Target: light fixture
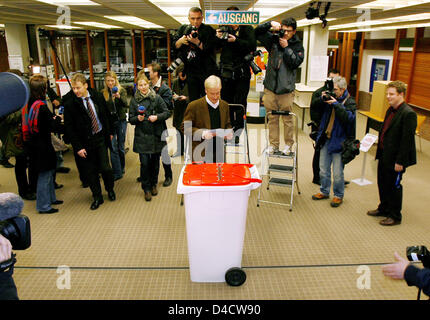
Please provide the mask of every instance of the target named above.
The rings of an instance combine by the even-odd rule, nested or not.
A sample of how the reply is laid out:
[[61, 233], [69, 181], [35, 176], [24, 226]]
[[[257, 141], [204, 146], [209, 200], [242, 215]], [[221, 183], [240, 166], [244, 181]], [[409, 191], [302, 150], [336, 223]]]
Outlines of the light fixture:
[[46, 27], [60, 29], [68, 30], [75, 29], [82, 29], [81, 27], [65, 25], [45, 25]]
[[148, 0], [155, 5], [167, 14], [179, 22], [183, 24], [189, 24], [188, 17], [188, 12], [190, 8], [195, 7], [200, 7], [200, 0], [188, 0], [177, 2], [170, 0]]
[[93, 27], [105, 29], [108, 29], [121, 28], [121, 27], [97, 22], [93, 22], [87, 21], [89, 22], [73, 22], [76, 24]]
[[384, 10], [397, 9], [405, 7], [408, 7], [421, 4], [430, 3], [430, 0], [375, 0], [377, 1], [372, 1], [364, 4], [352, 7], [352, 8], [363, 9], [380, 9]]
[[254, 4], [248, 11], [259, 11], [260, 21], [261, 22], [265, 20], [269, 20], [272, 17], [276, 16], [287, 11], [291, 10], [304, 4], [310, 1], [300, 0], [257, 0]]
[[133, 16], [104, 16], [104, 17], [109, 19], [114, 20], [133, 25], [139, 26], [145, 28], [161, 28], [163, 29], [164, 27], [155, 24], [137, 17]]
[[38, 0], [36, 1], [46, 3], [48, 4], [58, 6], [99, 6], [100, 4], [87, 0]]

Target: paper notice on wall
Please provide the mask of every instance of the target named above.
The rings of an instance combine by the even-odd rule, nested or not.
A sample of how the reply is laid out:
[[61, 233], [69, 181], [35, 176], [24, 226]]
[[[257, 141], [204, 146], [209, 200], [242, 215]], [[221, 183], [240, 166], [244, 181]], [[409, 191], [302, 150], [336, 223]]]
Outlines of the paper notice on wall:
[[24, 72], [24, 70], [23, 59], [21, 55], [10, 55], [8, 56], [9, 64], [9, 69], [16, 69], [22, 71], [20, 72]]
[[362, 140], [360, 143], [360, 151], [364, 152], [368, 152], [372, 145], [377, 141], [378, 137], [378, 136], [371, 134], [366, 134], [366, 135]]
[[327, 77], [328, 67], [329, 57], [327, 56], [312, 56], [311, 58], [310, 81], [325, 81]]

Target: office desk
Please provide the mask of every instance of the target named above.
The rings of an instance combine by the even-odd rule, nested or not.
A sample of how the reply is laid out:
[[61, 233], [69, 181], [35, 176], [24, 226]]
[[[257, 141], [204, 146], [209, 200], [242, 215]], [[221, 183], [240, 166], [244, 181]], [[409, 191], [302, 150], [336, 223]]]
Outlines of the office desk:
[[382, 126], [384, 119], [373, 114], [369, 111], [359, 111], [359, 113], [367, 117], [366, 128], [366, 132], [365, 130], [366, 135], [368, 133], [370, 128], [375, 130], [379, 132], [382, 127]]
[[296, 102], [294, 102], [294, 105], [301, 109], [302, 109], [302, 121], [301, 128], [303, 131], [304, 127], [305, 113], [306, 109], [308, 109], [311, 107], [308, 105], [303, 105]]
[[313, 92], [317, 90], [320, 87], [312, 87], [301, 84], [296, 84], [295, 88], [294, 105], [301, 109], [302, 109], [302, 131], [304, 128], [304, 120], [305, 122], [306, 109], [310, 108], [311, 99]]

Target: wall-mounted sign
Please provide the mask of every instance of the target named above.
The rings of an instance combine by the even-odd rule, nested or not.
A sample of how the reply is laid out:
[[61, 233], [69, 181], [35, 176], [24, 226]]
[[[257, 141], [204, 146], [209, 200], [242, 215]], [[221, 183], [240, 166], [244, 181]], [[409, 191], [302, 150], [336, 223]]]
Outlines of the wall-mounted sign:
[[205, 10], [205, 24], [224, 25], [252, 25], [259, 24], [259, 12], [247, 11], [227, 11], [209, 10]]

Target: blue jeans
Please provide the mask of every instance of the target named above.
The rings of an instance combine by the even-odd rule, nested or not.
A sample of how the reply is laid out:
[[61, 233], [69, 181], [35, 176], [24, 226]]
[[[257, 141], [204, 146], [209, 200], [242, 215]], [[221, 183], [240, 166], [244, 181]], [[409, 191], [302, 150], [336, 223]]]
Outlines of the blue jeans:
[[344, 166], [341, 159], [341, 153], [328, 153], [328, 143], [326, 143], [320, 151], [320, 180], [321, 184], [320, 191], [325, 195], [329, 195], [331, 187], [331, 168], [333, 164], [333, 190], [334, 196], [342, 199], [344, 195], [344, 174], [343, 172]]
[[114, 129], [114, 135], [112, 141], [111, 161], [113, 170], [114, 178], [118, 178], [122, 177], [125, 167], [125, 152], [124, 148], [126, 135], [127, 124], [126, 120], [120, 120], [117, 124]]
[[55, 193], [54, 179], [55, 169], [46, 171], [39, 172], [37, 183], [36, 202], [36, 209], [39, 211], [46, 211], [52, 209], [51, 204], [57, 200]]

